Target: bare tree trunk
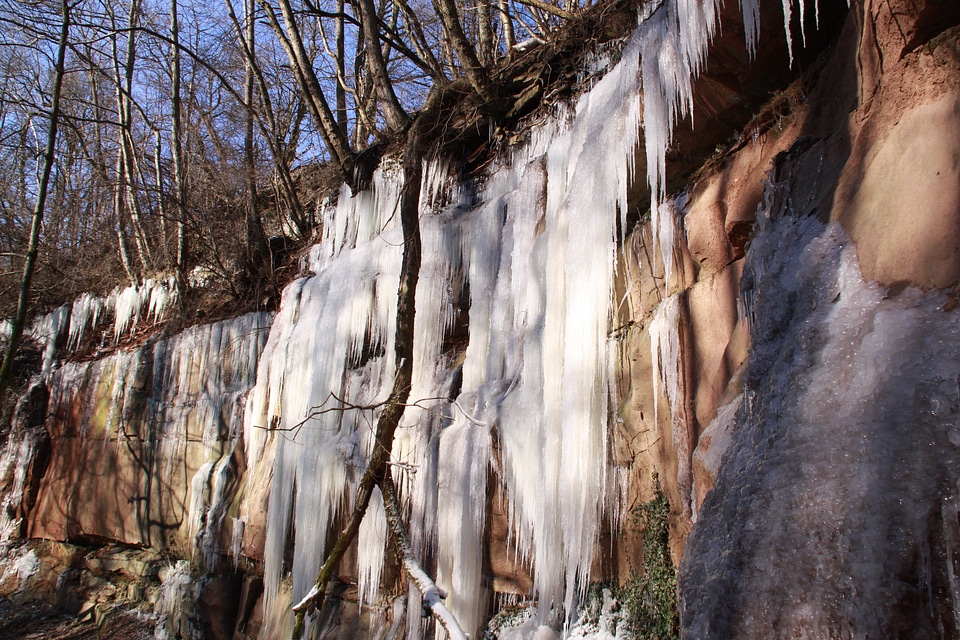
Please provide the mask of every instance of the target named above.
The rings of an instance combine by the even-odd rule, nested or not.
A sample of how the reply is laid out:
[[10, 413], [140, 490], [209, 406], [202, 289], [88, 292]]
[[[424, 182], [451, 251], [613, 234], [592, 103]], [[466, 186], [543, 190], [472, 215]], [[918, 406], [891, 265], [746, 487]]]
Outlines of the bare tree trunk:
[[495, 55], [492, 24], [492, 16], [490, 0], [478, 0], [477, 5], [477, 14], [478, 27], [477, 31], [479, 60], [484, 66], [489, 68], [495, 60]]
[[65, 59], [70, 27], [70, 6], [68, 0], [61, 0], [61, 23], [54, 72], [49, 125], [38, 186], [37, 198], [32, 216], [30, 234], [18, 299], [17, 312], [12, 325], [10, 336], [0, 369], [0, 397], [3, 396], [12, 378], [14, 360], [23, 335], [30, 303], [31, 286], [39, 250], [40, 237], [49, 185], [53, 166], [55, 162], [56, 145], [60, 116], [60, 107], [62, 87], [65, 71]]
[[372, 0], [356, 0], [361, 17], [363, 37], [366, 51], [366, 67], [376, 89], [387, 125], [388, 130], [394, 133], [401, 131], [410, 123], [409, 117], [403, 109], [394, 91], [392, 82], [387, 69], [383, 51], [380, 42], [380, 35], [379, 20]]
[[477, 56], [476, 51], [464, 33], [460, 20], [455, 0], [434, 0], [434, 6], [441, 19], [446, 40], [463, 67], [467, 78], [477, 95], [486, 102], [492, 100], [493, 96], [490, 79], [486, 69]]
[[[112, 31], [110, 35], [111, 55], [116, 106], [118, 131], [113, 195], [114, 199], [114, 211], [119, 252], [122, 264], [132, 284], [139, 283], [140, 270], [134, 268], [128, 245], [126, 214], [130, 215], [130, 224], [142, 268], [149, 268], [142, 233], [142, 227], [133, 208], [135, 196], [132, 186], [128, 184], [132, 178], [127, 159], [129, 154], [128, 147], [129, 139], [127, 133], [131, 116], [131, 97], [129, 91], [132, 84], [133, 60], [135, 55], [134, 34], [131, 28], [127, 30], [127, 49], [122, 72], [120, 53], [117, 40], [120, 30], [111, 4], [106, 5]], [[139, 0], [131, 0], [128, 27], [132, 28]]]
[[166, 267], [170, 266], [170, 258], [168, 248], [168, 235], [167, 222], [168, 214], [164, 197], [161, 162], [162, 156], [162, 135], [158, 128], [155, 132], [154, 167], [155, 171], [154, 177], [157, 194], [157, 205], [159, 217], [162, 250]]
[[266, 13], [270, 25], [287, 54], [302, 94], [309, 107], [333, 162], [340, 170], [346, 180], [350, 182], [354, 159], [354, 155], [345, 136], [337, 124], [312, 65], [312, 61], [305, 48], [296, 22], [296, 18], [288, 0], [277, 0], [285, 23], [281, 26], [274, 10], [267, 0], [257, 0]]
[[505, 54], [508, 59], [512, 56], [512, 52], [515, 42], [515, 37], [512, 19], [509, 10], [508, 0], [498, 0], [498, 9], [500, 17], [500, 21], [503, 31]]
[[132, 285], [139, 284], [139, 273], [134, 267], [127, 244], [126, 221], [124, 216], [125, 204], [123, 181], [122, 151], [118, 149], [115, 171], [115, 182], [113, 186], [114, 198], [114, 212], [119, 253], [122, 265]]
[[182, 293], [187, 290], [187, 282], [185, 270], [188, 249], [186, 231], [186, 210], [185, 201], [187, 186], [187, 180], [182, 151], [182, 118], [181, 77], [178, 10], [178, 0], [170, 0], [171, 68], [171, 103], [172, 123], [171, 136], [172, 140], [171, 151], [174, 174], [174, 195], [177, 224], [177, 247], [175, 260], [177, 284]]
[[153, 270], [153, 260], [143, 226], [142, 215], [136, 189], [135, 150], [132, 129], [132, 95], [134, 67], [136, 59], [136, 28], [139, 22], [141, 5], [139, 0], [131, 0], [128, 16], [127, 44], [122, 79], [119, 72], [119, 68], [115, 66], [117, 78], [118, 114], [120, 129], [120, 151], [122, 163], [124, 190], [136, 247], [142, 267], [148, 272]]
[[371, 76], [364, 71], [362, 61], [365, 57], [363, 39], [358, 39], [356, 43], [356, 50], [354, 70], [355, 82], [356, 122], [354, 132], [354, 144], [357, 149], [367, 145], [367, 140], [371, 134], [380, 137], [375, 125], [375, 99]]
[[268, 258], [269, 252], [257, 206], [257, 181], [254, 146], [254, 70], [249, 58], [252, 58], [255, 47], [256, 30], [255, 19], [255, 0], [245, 0], [246, 50], [250, 52], [245, 68], [244, 99], [247, 106], [244, 136], [244, 159], [247, 187], [246, 191], [245, 214], [246, 248], [248, 267], [253, 273], [263, 272], [264, 261]]
[[345, 84], [346, 78], [345, 43], [345, 23], [344, 18], [345, 0], [336, 0], [336, 8], [337, 16], [335, 20], [335, 61], [337, 73], [336, 100], [336, 109], [337, 121], [344, 136], [348, 136], [348, 120], [346, 90]]

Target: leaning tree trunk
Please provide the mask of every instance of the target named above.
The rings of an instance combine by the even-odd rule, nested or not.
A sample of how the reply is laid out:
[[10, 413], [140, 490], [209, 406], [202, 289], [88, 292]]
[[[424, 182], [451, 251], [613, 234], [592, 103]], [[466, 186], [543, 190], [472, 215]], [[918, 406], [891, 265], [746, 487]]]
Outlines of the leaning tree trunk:
[[491, 81], [486, 69], [478, 57], [475, 49], [465, 34], [461, 23], [455, 0], [434, 0], [434, 6], [441, 19], [445, 39], [449, 46], [456, 55], [472, 88], [483, 101], [488, 102], [494, 97], [491, 87]]
[[375, 85], [388, 130], [394, 133], [401, 131], [409, 124], [410, 120], [400, 103], [393, 88], [393, 84], [390, 78], [380, 40], [379, 19], [372, 0], [356, 0], [361, 17], [363, 37], [366, 50], [367, 70]]
[[285, 26], [281, 26], [273, 6], [265, 0], [256, 0], [265, 11], [268, 22], [287, 55], [302, 95], [308, 105], [322, 138], [334, 164], [348, 182], [352, 181], [352, 174], [354, 155], [330, 108], [301, 37], [295, 14], [288, 0], [277, 0]]
[[[404, 181], [399, 208], [404, 241], [401, 271], [398, 293], [397, 323], [395, 330], [395, 356], [396, 368], [393, 388], [378, 420], [373, 452], [358, 487], [352, 513], [320, 570], [314, 588], [294, 607], [295, 619], [293, 638], [298, 639], [302, 636], [305, 616], [308, 611], [321, 608], [325, 599], [327, 587], [340, 561], [357, 535], [374, 489], [379, 487], [386, 500], [392, 499], [396, 503], [389, 466], [395, 433], [405, 410], [411, 387], [414, 354], [415, 298], [421, 262], [421, 241], [419, 225], [419, 206], [422, 175], [423, 143], [422, 137], [440, 102], [441, 91], [434, 89], [428, 97], [424, 109], [408, 130], [403, 160]], [[440, 623], [451, 630], [451, 637], [464, 638], [463, 633], [455, 619], [436, 595], [436, 586], [419, 568], [407, 544], [402, 561], [406, 571], [414, 577], [414, 582], [424, 593], [425, 600], [433, 606], [431, 610]], [[393, 528], [396, 541], [402, 545], [404, 538], [402, 527], [396, 524]], [[394, 520], [399, 521], [398, 509], [394, 509]]]
[[12, 325], [10, 337], [0, 370], [0, 398], [8, 387], [13, 374], [13, 363], [23, 334], [30, 302], [31, 285], [39, 250], [40, 236], [49, 184], [56, 153], [56, 144], [60, 115], [60, 103], [63, 80], [65, 73], [65, 57], [69, 37], [70, 21], [70, 6], [67, 0], [61, 0], [61, 26], [54, 72], [50, 121], [39, 180], [37, 197], [32, 216], [30, 235], [19, 294], [17, 312]]

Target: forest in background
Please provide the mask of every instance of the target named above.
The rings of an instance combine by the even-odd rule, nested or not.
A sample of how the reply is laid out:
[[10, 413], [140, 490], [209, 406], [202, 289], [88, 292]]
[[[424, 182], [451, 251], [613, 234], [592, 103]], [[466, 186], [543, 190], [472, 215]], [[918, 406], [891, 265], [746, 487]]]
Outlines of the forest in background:
[[480, 0], [474, 4], [460, 0], [331, 0], [225, 0], [204, 4], [194, 1], [2, 0], [0, 7], [0, 310], [6, 347], [0, 371], [0, 391], [32, 368], [19, 350], [30, 316], [50, 310], [86, 291], [104, 295], [123, 286], [163, 280], [174, 284], [180, 322], [188, 324], [253, 308], [273, 308], [292, 271], [280, 269], [293, 250], [317, 236], [319, 205], [336, 197], [341, 183], [362, 190], [384, 154], [416, 139], [418, 164], [429, 144], [453, 157], [462, 173], [483, 164], [504, 133], [547, 98], [549, 103], [567, 93], [581, 74], [580, 56], [598, 44], [627, 34], [636, 23], [632, 1]]
[[[104, 293], [121, 284], [136, 284], [149, 277], [176, 277], [183, 291], [199, 281], [236, 299], [259, 300], [273, 294], [270, 252], [307, 240], [315, 230], [315, 206], [343, 181], [357, 181], [379, 147], [407, 128], [431, 91], [459, 84], [458, 102], [471, 99], [474, 110], [504, 117], [510, 110], [496, 74], [522, 52], [551, 39], [561, 24], [590, 9], [589, 4], [554, 4], [537, 0], [481, 0], [475, 4], [451, 0], [343, 0], [143, 1], [74, 0], [60, 3], [6, 0], [0, 6], [0, 272], [0, 317], [14, 317], [46, 162], [50, 177], [39, 229], [39, 249], [29, 296], [31, 309], [50, 309], [84, 290]], [[49, 162], [45, 153], [54, 116], [58, 129]], [[65, 33], [62, 69], [58, 71], [58, 42]]]

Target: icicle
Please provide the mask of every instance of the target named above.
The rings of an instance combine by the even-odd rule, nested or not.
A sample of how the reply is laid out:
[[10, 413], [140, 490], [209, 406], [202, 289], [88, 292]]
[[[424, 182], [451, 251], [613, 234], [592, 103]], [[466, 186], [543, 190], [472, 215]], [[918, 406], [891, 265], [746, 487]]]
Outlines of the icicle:
[[[715, 35], [717, 24], [718, 0], [668, 0], [639, 25], [638, 31], [641, 49], [643, 88], [643, 124], [647, 166], [647, 180], [651, 190], [651, 216], [653, 229], [660, 229], [661, 204], [666, 196], [666, 152], [672, 142], [676, 123], [693, 114], [693, 84], [704, 63], [709, 45]], [[671, 252], [673, 247], [659, 246], [661, 256]]]
[[750, 62], [753, 62], [756, 58], [756, 49], [759, 38], [759, 0], [740, 0], [741, 11], [743, 19], [745, 42]]
[[387, 522], [380, 488], [376, 487], [373, 491], [368, 508], [360, 527], [357, 540], [358, 552], [358, 599], [361, 605], [374, 606], [379, 600], [380, 578], [383, 566], [387, 542]]
[[[232, 440], [216, 462], [204, 464], [194, 477], [191, 504], [191, 516], [202, 528], [196, 527], [194, 536], [195, 548], [204, 568], [215, 571], [219, 558], [224, 550], [220, 547], [223, 528], [233, 496], [229, 489], [234, 472], [233, 465], [233, 455], [236, 445], [236, 440]], [[235, 561], [239, 558], [237, 532], [235, 528], [232, 541], [235, 547], [230, 550]], [[234, 519], [234, 523], [242, 537], [243, 523]], [[207, 497], [205, 489], [207, 486], [211, 487]]]
[[120, 336], [124, 334], [127, 330], [136, 325], [139, 319], [142, 303], [141, 293], [137, 286], [132, 285], [117, 293], [116, 298], [114, 311], [115, 321], [115, 340], [119, 341]]
[[[629, 171], [638, 139], [639, 101], [639, 40], [627, 44], [620, 62], [556, 124], [535, 130], [527, 147], [516, 150], [508, 165], [491, 174], [481, 195], [485, 205], [461, 219], [465, 270], [471, 287], [470, 338], [463, 369], [463, 406], [472, 406], [473, 393], [483, 394], [483, 405], [496, 413], [502, 453], [502, 483], [519, 556], [534, 569], [534, 592], [540, 603], [539, 622], [544, 622], [553, 607], [573, 616], [575, 600], [589, 582], [590, 564], [611, 477], [607, 467], [609, 374], [607, 331], [612, 303], [610, 298], [618, 217], [625, 213]], [[449, 505], [441, 509], [441, 521], [461, 522], [461, 516]], [[441, 538], [439, 554], [457, 554], [444, 548], [459, 543]]]
[[655, 423], [659, 424], [659, 395], [661, 387], [668, 400], [672, 438], [678, 461], [677, 476], [678, 487], [684, 502], [684, 512], [689, 514], [692, 502], [692, 484], [690, 440], [687, 431], [686, 412], [684, 406], [683, 362], [680, 341], [680, 293], [663, 300], [658, 307], [651, 322], [649, 330], [653, 371], [654, 403]]
[[793, 40], [791, 24], [792, 15], [792, 11], [794, 0], [782, 0], [782, 7], [784, 18], [784, 26], [790, 67], [792, 68], [794, 59], [793, 52]]
[[42, 366], [42, 375], [49, 376], [57, 357], [57, 346], [61, 341], [61, 337], [68, 332], [71, 310], [71, 304], [65, 304], [51, 313], [34, 320], [29, 332], [29, 337], [44, 346]]
[[243, 539], [248, 519], [245, 515], [238, 518], [231, 517], [232, 525], [231, 542], [230, 555], [233, 560], [235, 570], [239, 567], [240, 558], [241, 558], [243, 546]]
[[196, 618], [193, 614], [194, 582], [191, 575], [189, 562], [181, 560], [161, 570], [160, 576], [161, 582], [160, 592], [155, 607], [157, 622], [154, 632], [156, 640], [171, 640], [178, 638], [193, 640], [201, 637], [201, 631], [193, 623]]
[[[482, 587], [484, 551], [483, 539], [485, 520], [487, 475], [492, 446], [489, 426], [481, 422], [471, 422], [478, 417], [489, 417], [493, 414], [481, 392], [475, 401], [463, 406], [472, 416], [461, 414], [456, 423], [442, 432], [440, 444], [438, 487], [438, 546], [439, 550], [437, 584], [448, 592], [447, 605], [456, 617], [464, 631], [471, 637], [478, 637], [486, 602], [485, 594]], [[458, 402], [467, 403], [467, 399], [462, 395]]]
[[208, 496], [206, 491], [214, 465], [214, 462], [206, 462], [200, 467], [191, 480], [190, 505], [188, 512], [188, 519], [190, 524], [189, 531], [191, 538], [196, 541], [197, 537], [204, 525], [207, 507]]
[[150, 293], [148, 313], [151, 318], [156, 322], [162, 321], [168, 308], [178, 300], [178, 292], [175, 278], [171, 277], [166, 281], [155, 282], [150, 289]]
[[67, 348], [72, 349], [78, 348], [88, 330], [95, 330], [106, 307], [105, 299], [87, 292], [73, 302], [70, 320]]

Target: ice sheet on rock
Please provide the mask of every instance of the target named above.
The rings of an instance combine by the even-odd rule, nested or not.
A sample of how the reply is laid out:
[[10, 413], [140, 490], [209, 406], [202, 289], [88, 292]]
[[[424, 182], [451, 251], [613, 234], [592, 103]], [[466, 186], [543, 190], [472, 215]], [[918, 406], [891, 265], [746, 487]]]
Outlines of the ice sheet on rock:
[[960, 402], [957, 381], [960, 374], [960, 318], [941, 295], [908, 289], [895, 296], [861, 277], [854, 247], [838, 224], [825, 225], [814, 218], [798, 219], [771, 198], [747, 257], [747, 284], [750, 288], [752, 354], [745, 375], [745, 397], [720, 473], [691, 534], [681, 568], [683, 633], [698, 638], [767, 637], [789, 634], [792, 638], [934, 636], [954, 625], [956, 582], [944, 543], [957, 529], [950, 507], [958, 501]]
[[[693, 451], [693, 460], [715, 475], [721, 465], [724, 454], [728, 451], [732, 438], [732, 432], [735, 426], [737, 416], [743, 401], [743, 393], [717, 409], [717, 414], [700, 435], [697, 448]], [[696, 483], [696, 476], [693, 476], [693, 486], [692, 521], [696, 523], [697, 515], [696, 495], [699, 495]]]
[[[222, 552], [221, 531], [234, 495], [233, 481], [237, 474], [234, 447], [242, 433], [243, 410], [248, 390], [253, 386], [258, 360], [270, 326], [271, 313], [253, 313], [218, 323], [194, 326], [175, 336], [165, 337], [131, 351], [120, 351], [100, 360], [66, 363], [50, 375], [50, 391], [48, 429], [55, 437], [77, 437], [91, 441], [88, 446], [147, 452], [144, 470], [159, 492], [178, 481], [176, 463], [184, 463], [190, 447], [190, 460], [199, 462], [199, 469], [192, 475], [182, 510], [183, 533], [192, 537], [201, 563], [212, 568]], [[144, 532], [157, 525], [150, 521], [157, 513], [142, 513]], [[153, 504], [167, 499], [163, 494]]]
[[200, 622], [193, 610], [196, 597], [197, 586], [192, 576], [189, 562], [182, 560], [161, 570], [160, 576], [161, 584], [159, 596], [155, 605], [155, 613], [157, 620], [154, 632], [156, 640], [201, 640], [203, 633], [195, 622]]

